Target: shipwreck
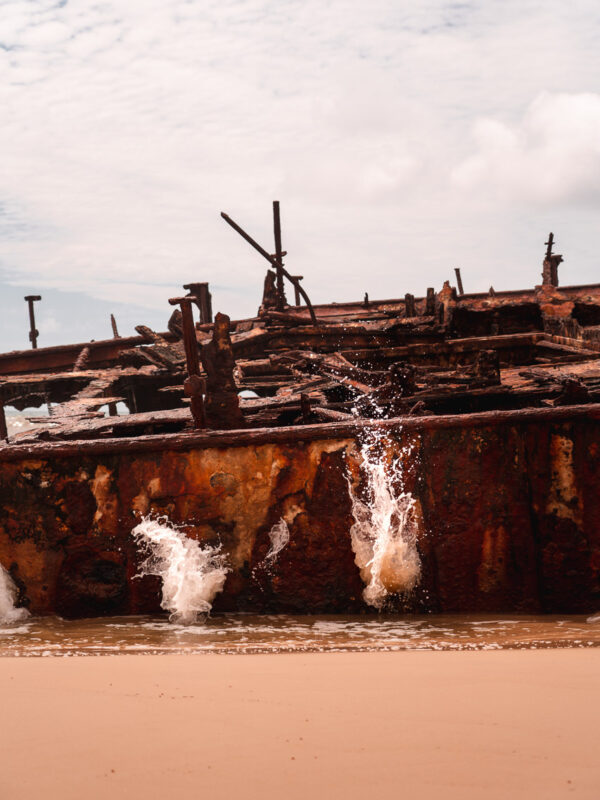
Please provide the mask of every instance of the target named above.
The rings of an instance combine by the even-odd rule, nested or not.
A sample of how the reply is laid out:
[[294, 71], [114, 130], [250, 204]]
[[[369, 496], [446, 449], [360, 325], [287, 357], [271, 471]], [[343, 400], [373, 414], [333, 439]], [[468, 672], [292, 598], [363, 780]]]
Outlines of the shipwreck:
[[[159, 610], [159, 587], [156, 578], [136, 579], [140, 558], [130, 531], [146, 516], [164, 517], [198, 541], [223, 548], [230, 569], [214, 609], [305, 613], [373, 611], [364, 596], [366, 562], [360, 564], [350, 533], [356, 522], [356, 497], [368, 496], [363, 445], [376, 435], [377, 457], [395, 465], [390, 488], [412, 498], [412, 522], [421, 573], [407, 588], [391, 580], [388, 607], [415, 612], [521, 612], [586, 613], [600, 606], [600, 284], [560, 287], [552, 233], [547, 241], [540, 284], [528, 290], [464, 293], [460, 270], [440, 289], [394, 299], [312, 304], [301, 278], [285, 270], [278, 204], [274, 203], [274, 254], [262, 247], [226, 214], [222, 217], [269, 263], [258, 315], [238, 321], [213, 311], [208, 283], [190, 282], [181, 296], [168, 299], [173, 311], [162, 333], [139, 325], [136, 336], [120, 337], [115, 319], [111, 339], [54, 347], [39, 347], [33, 306], [40, 296], [28, 296], [32, 349], [0, 354], [0, 560], [18, 588], [21, 603], [34, 613], [82, 616], [152, 613]], [[49, 407], [49, 415], [31, 417], [29, 430], [9, 436], [3, 408]], [[273, 528], [284, 521], [289, 537], [273, 568], [264, 568]]]

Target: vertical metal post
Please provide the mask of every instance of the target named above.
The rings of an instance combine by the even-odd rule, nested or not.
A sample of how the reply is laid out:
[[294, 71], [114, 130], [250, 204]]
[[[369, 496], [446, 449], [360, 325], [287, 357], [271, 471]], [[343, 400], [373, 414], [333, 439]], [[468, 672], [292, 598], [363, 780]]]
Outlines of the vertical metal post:
[[42, 300], [41, 296], [30, 295], [23, 298], [28, 302], [30, 326], [29, 338], [33, 349], [37, 349], [37, 339], [39, 335], [39, 331], [36, 329], [34, 309], [34, 302]]
[[281, 234], [280, 211], [280, 206], [279, 201], [273, 201], [274, 236], [275, 242], [275, 256], [277, 263], [276, 271], [277, 273], [277, 310], [281, 311], [285, 309], [284, 278], [282, 268], [282, 251]]

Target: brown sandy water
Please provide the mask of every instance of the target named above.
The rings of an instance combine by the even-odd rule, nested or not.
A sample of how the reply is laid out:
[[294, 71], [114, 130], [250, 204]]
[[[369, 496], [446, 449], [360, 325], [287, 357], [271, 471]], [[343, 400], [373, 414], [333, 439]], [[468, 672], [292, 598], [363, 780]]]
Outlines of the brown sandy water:
[[31, 617], [18, 624], [0, 626], [0, 656], [77, 656], [133, 654], [201, 654], [205, 653], [244, 654], [310, 652], [376, 652], [413, 650], [462, 651], [518, 649], [600, 648], [600, 616], [429, 615], [425, 616], [388, 615], [358, 616], [309, 616], [225, 614], [211, 616], [205, 623], [186, 626], [171, 624], [163, 617], [122, 617], [69, 621], [54, 617]]

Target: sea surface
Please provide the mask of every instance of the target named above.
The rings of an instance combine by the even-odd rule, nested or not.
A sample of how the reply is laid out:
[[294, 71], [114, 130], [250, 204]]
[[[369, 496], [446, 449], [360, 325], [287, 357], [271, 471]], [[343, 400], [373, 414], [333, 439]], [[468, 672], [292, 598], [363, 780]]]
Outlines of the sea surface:
[[317, 616], [214, 614], [201, 623], [185, 626], [170, 623], [166, 617], [120, 617], [69, 621], [56, 617], [30, 617], [18, 623], [0, 625], [0, 656], [27, 657], [61, 657], [133, 654], [255, 654], [259, 653], [400, 651], [423, 650], [458, 651], [600, 647], [600, 614], [589, 616], [540, 616], [446, 615], [410, 616], [403, 615]]

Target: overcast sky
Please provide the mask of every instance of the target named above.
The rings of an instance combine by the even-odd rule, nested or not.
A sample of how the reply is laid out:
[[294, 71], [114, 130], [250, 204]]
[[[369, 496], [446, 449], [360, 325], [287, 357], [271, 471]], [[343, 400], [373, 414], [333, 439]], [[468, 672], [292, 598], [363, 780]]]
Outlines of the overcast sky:
[[432, 0], [129, 0], [122, 2], [21, 0], [0, 3], [0, 279], [1, 283], [0, 350], [28, 347], [25, 293], [43, 294], [39, 312], [40, 346], [110, 335], [109, 314], [113, 310], [124, 334], [137, 322], [163, 329], [171, 310], [166, 301], [192, 279], [210, 281], [214, 308], [239, 318], [257, 312], [266, 263], [218, 217], [224, 209], [269, 249], [273, 249], [271, 201], [280, 199], [287, 270], [305, 276], [305, 287], [314, 302], [400, 296], [441, 284], [460, 265], [466, 290], [521, 288], [539, 283], [545, 236], [552, 229], [566, 262], [560, 267], [563, 284], [598, 281], [600, 186], [600, 6], [591, 0], [491, 0], [475, 3]]

